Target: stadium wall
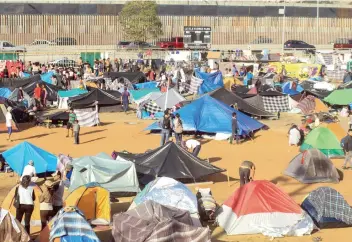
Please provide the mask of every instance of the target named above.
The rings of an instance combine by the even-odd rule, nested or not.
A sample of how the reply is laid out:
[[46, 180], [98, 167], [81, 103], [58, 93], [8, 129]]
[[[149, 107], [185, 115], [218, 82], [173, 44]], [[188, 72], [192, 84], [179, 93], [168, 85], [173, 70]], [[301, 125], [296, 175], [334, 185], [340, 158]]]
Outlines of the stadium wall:
[[[163, 36], [160, 38], [167, 38], [183, 36], [183, 26], [210, 26], [212, 29], [212, 44], [217, 45], [243, 45], [248, 44], [258, 37], [262, 36], [273, 39], [273, 44], [282, 44], [282, 38], [283, 26], [285, 26], [285, 40], [294, 39], [306, 41], [311, 44], [321, 44], [325, 45], [333, 41], [338, 38], [351, 38], [352, 22], [352, 18], [326, 18], [304, 17], [286, 17], [284, 22], [284, 17], [251, 17], [247, 16], [225, 17], [203, 16], [160, 16], [163, 26]], [[76, 39], [78, 45], [114, 45], [121, 40], [126, 40], [120, 27], [118, 21], [118, 16], [108, 15], [33, 15], [0, 15], [0, 40], [6, 40], [18, 45], [26, 45], [32, 43], [35, 39], [46, 40], [52, 40], [58, 37], [72, 37]]]

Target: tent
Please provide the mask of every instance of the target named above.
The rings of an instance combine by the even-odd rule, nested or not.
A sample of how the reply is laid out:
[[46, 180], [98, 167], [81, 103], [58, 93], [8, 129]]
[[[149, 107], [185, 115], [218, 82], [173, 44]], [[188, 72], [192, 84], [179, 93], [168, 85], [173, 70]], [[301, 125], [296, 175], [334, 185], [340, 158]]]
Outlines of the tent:
[[[5, 98], [0, 98], [0, 132], [7, 132], [6, 119], [7, 108], [9, 107], [13, 107], [13, 103], [7, 99]], [[16, 121], [16, 118], [14, 116], [14, 110], [11, 111], [13, 117], [12, 126], [13, 131], [18, 131], [17, 125], [15, 121]]]
[[25, 141], [9, 149], [2, 153], [2, 155], [6, 161], [9, 165], [17, 174], [22, 175], [23, 170], [30, 160], [34, 160], [34, 166], [36, 170], [37, 174], [49, 172], [53, 172], [56, 170], [57, 162], [57, 157], [54, 155], [26, 141]]
[[84, 214], [87, 220], [96, 225], [107, 225], [110, 223], [111, 219], [110, 195], [109, 191], [99, 185], [95, 183], [88, 183], [73, 190], [66, 198], [64, 202], [65, 207], [72, 206], [78, 207]]
[[92, 107], [96, 107], [94, 106], [98, 105], [99, 109], [103, 107], [115, 107], [121, 103], [120, 96], [121, 98], [121, 93], [117, 91], [106, 91], [101, 89], [95, 88], [94, 89], [87, 93], [74, 97], [69, 98], [68, 103], [69, 106], [74, 109], [82, 109]]
[[[265, 125], [239, 111], [234, 109], [223, 103], [205, 94], [204, 96], [194, 101], [190, 104], [185, 106], [177, 111], [175, 112], [180, 114], [180, 117], [183, 123], [183, 127], [184, 131], [197, 131], [209, 133], [232, 133], [232, 113], [236, 112], [239, 126], [239, 135], [247, 135], [264, 127]], [[157, 122], [146, 128], [146, 130], [159, 130], [160, 128]]]
[[57, 215], [53, 218], [51, 220], [48, 224], [40, 233], [35, 242], [96, 242], [100, 242], [100, 241], [90, 225], [85, 218], [85, 214], [76, 207], [65, 207], [59, 211]]
[[73, 97], [78, 96], [82, 94], [88, 93], [88, 91], [87, 90], [77, 89], [73, 89], [69, 90], [62, 90], [58, 91], [59, 103], [58, 109], [68, 109], [68, 103], [67, 103], [70, 97]]
[[2, 87], [1, 89], [0, 87], [0, 97], [7, 98], [11, 95], [11, 91], [10, 89], [6, 87]]
[[70, 187], [70, 192], [77, 188], [83, 185], [94, 182], [100, 184], [104, 188], [112, 192], [139, 192], [139, 185], [135, 165], [130, 161], [125, 160], [121, 159], [117, 161], [112, 159], [113, 158], [107, 159], [106, 157], [94, 156], [85, 156], [73, 160], [72, 164], [74, 168], [72, 173]]
[[218, 88], [220, 88], [224, 86], [223, 80], [222, 73], [219, 71], [213, 73], [209, 73], [201, 72], [199, 68], [197, 69], [195, 69], [195, 76], [198, 78], [203, 80], [202, 84], [199, 87], [198, 93], [201, 94], [203, 94], [214, 90]]
[[131, 95], [132, 100], [135, 102], [137, 102], [138, 101], [146, 96], [148, 97], [146, 98], [149, 98], [148, 94], [153, 93], [158, 93], [161, 91], [157, 88], [152, 88], [148, 89], [133, 90], [129, 90], [129, 91]]
[[135, 208], [124, 213], [115, 214], [113, 218], [113, 225], [112, 234], [115, 240], [116, 241], [120, 241], [123, 237], [125, 242], [146, 241], [158, 241], [207, 242], [211, 241], [210, 231], [208, 228], [194, 227], [189, 212], [175, 208], [161, 205], [153, 201], [146, 201]]
[[194, 226], [201, 226], [199, 219], [198, 210], [197, 199], [196, 197], [187, 186], [171, 178], [165, 177], [160, 177], [149, 183], [135, 198], [129, 208], [129, 210], [136, 208], [139, 205], [147, 201], [153, 201], [158, 203], [162, 205], [171, 207], [187, 211], [191, 214], [191, 218]]
[[214, 166], [207, 162], [200, 159], [187, 151], [183, 148], [172, 142], [169, 142], [162, 146], [143, 154], [129, 154], [119, 153], [119, 157], [134, 162], [138, 173], [143, 174], [152, 178], [159, 177], [168, 177], [176, 179], [191, 179], [194, 181], [201, 177], [225, 171], [224, 170]]
[[27, 242], [31, 240], [30, 236], [28, 234], [22, 224], [11, 215], [7, 210], [3, 209], [0, 208], [0, 241], [7, 242]]
[[237, 104], [238, 109], [243, 112], [248, 114], [251, 115], [259, 117], [271, 117], [275, 116], [274, 114], [267, 112], [263, 109], [261, 109], [247, 102], [247, 101], [236, 94], [223, 88], [220, 88], [208, 94], [212, 97], [218, 100], [219, 101], [224, 103], [228, 105], [233, 105]]
[[285, 82], [282, 86], [282, 92], [285, 94], [292, 95], [296, 95], [300, 93], [304, 90], [302, 86], [293, 81], [288, 81], [290, 82]]
[[[15, 88], [11, 93], [8, 98], [10, 100], [16, 102], [18, 101], [18, 96], [19, 88]], [[28, 107], [32, 102], [31, 103], [31, 98], [27, 93], [23, 91], [23, 95], [26, 102], [26, 105], [24, 106]]]
[[332, 105], [346, 105], [346, 106], [352, 103], [352, 89], [342, 89], [338, 90], [335, 90], [328, 96], [324, 98], [324, 101]]
[[310, 149], [299, 154], [290, 162], [288, 167], [284, 172], [285, 175], [290, 176], [294, 178], [303, 183], [309, 184], [310, 183], [328, 182], [333, 183], [339, 183], [340, 177], [336, 168], [330, 159], [320, 151], [317, 149]]
[[154, 113], [161, 112], [165, 110], [165, 106], [167, 108], [172, 108], [179, 103], [186, 100], [183, 96], [178, 93], [175, 89], [169, 89], [169, 91], [165, 93], [156, 93], [158, 92], [152, 93], [152, 94], [149, 99], [150, 101], [145, 104], [145, 110], [150, 113]]
[[[39, 198], [42, 193], [42, 191], [40, 187], [33, 183], [30, 186], [34, 187], [33, 188], [36, 199], [34, 201], [34, 209], [31, 218], [30, 225], [33, 226], [39, 226], [41, 225], [40, 212], [40, 205]], [[1, 205], [1, 208], [6, 210], [9, 211], [12, 216], [16, 216], [16, 209], [14, 206], [15, 196], [15, 192], [17, 185], [11, 189], [4, 199]]]
[[63, 89], [60, 88], [60, 87], [44, 82], [31, 82], [27, 84], [23, 86], [22, 85], [23, 91], [25, 91], [29, 96], [33, 97], [34, 93], [34, 89], [36, 88], [36, 84], [39, 83], [41, 87], [43, 84], [48, 93], [47, 96], [47, 100], [50, 101], [57, 101], [58, 91]]
[[158, 83], [154, 81], [150, 81], [150, 82], [139, 83], [132, 85], [137, 89], [143, 89], [148, 88], [148, 89], [152, 88], [156, 88]]
[[308, 213], [315, 223], [319, 228], [331, 228], [351, 226], [352, 224], [352, 209], [351, 207], [340, 193], [334, 189], [329, 187], [320, 187], [309, 193], [300, 206]]
[[314, 113], [316, 104], [315, 103], [316, 98], [314, 96], [308, 95], [298, 103], [297, 108], [299, 108], [303, 114], [307, 115], [310, 114]]
[[306, 137], [303, 144], [301, 145], [300, 150], [303, 151], [313, 148], [319, 149], [325, 155], [330, 158], [335, 157], [339, 157], [344, 156], [344, 153], [339, 141], [332, 131], [330, 131], [330, 129], [323, 127], [320, 127], [313, 129]]
[[27, 85], [30, 83], [41, 82], [41, 80], [40, 75], [35, 75], [27, 78], [6, 78], [1, 80], [0, 83], [0, 87], [8, 87], [9, 89], [16, 88]]
[[258, 180], [249, 183], [237, 189], [223, 204], [217, 217], [217, 221], [220, 227], [224, 228], [228, 235], [251, 234], [257, 234], [261, 233], [267, 236], [273, 237], [292, 236], [298, 236], [311, 233], [313, 229], [314, 224], [310, 217], [301, 209], [291, 197], [269, 181]]
[[143, 72], [105, 72], [104, 74], [104, 78], [110, 78], [113, 80], [122, 78], [125, 79], [129, 80], [132, 84], [141, 83], [145, 82], [146, 81], [146, 77]]
[[328, 112], [329, 110], [329, 109], [320, 99], [316, 98], [315, 101], [315, 111], [316, 113], [321, 112]]

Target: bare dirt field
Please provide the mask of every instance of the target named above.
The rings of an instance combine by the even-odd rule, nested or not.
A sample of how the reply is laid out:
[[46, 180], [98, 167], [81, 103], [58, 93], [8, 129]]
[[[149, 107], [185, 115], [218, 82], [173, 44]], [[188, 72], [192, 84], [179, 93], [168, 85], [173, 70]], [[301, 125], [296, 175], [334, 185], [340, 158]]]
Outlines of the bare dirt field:
[[[271, 129], [258, 132], [254, 140], [237, 145], [229, 145], [226, 141], [202, 140], [201, 158], [207, 158], [216, 166], [227, 169], [230, 177], [230, 183], [227, 182], [226, 173], [211, 176], [206, 179], [215, 183], [203, 185], [197, 187], [210, 187], [217, 202], [221, 204], [239, 187], [238, 176], [238, 167], [243, 160], [251, 160], [257, 165], [255, 180], [271, 180], [286, 192], [299, 204], [309, 192], [320, 186], [330, 186], [342, 193], [347, 201], [352, 205], [352, 190], [350, 186], [352, 179], [352, 170], [344, 171], [344, 179], [338, 184], [302, 184], [291, 178], [281, 175], [291, 159], [298, 154], [298, 147], [288, 147], [288, 139], [286, 135], [290, 124], [294, 123], [299, 124], [300, 115], [288, 114], [282, 114], [282, 118], [277, 121], [264, 121]], [[66, 129], [62, 128], [49, 129], [42, 127], [36, 127], [13, 134], [13, 142], [6, 141], [6, 134], [0, 134], [0, 153], [25, 140], [57, 155], [58, 153], [68, 154], [73, 157], [78, 157], [86, 155], [94, 155], [100, 152], [105, 152], [109, 154], [114, 150], [118, 151], [125, 150], [138, 153], [158, 147], [161, 137], [142, 130], [153, 121], [145, 121], [136, 119], [134, 114], [113, 113], [108, 114], [101, 114], [100, 118], [103, 123], [101, 126], [81, 129], [81, 145], [73, 145], [73, 138], [66, 138]], [[324, 242], [336, 241], [343, 242], [352, 241], [348, 234], [352, 232], [352, 228], [344, 228], [340, 229], [330, 229], [320, 231], [310, 236], [277, 238], [272, 241], [281, 242], [306, 242], [311, 241], [316, 237], [321, 237]], [[227, 236], [219, 227], [213, 231], [213, 241], [242, 241], [249, 242], [270, 241], [270, 239], [261, 235], [239, 236]], [[0, 204], [17, 180], [8, 174], [0, 173]], [[119, 203], [113, 205], [114, 212], [123, 211], [127, 208], [132, 198], [125, 198]], [[97, 232], [102, 241], [107, 241], [110, 232]], [[344, 160], [333, 160], [336, 167], [340, 169]], [[189, 186], [194, 192], [196, 186]], [[32, 231], [39, 231], [35, 227]]]

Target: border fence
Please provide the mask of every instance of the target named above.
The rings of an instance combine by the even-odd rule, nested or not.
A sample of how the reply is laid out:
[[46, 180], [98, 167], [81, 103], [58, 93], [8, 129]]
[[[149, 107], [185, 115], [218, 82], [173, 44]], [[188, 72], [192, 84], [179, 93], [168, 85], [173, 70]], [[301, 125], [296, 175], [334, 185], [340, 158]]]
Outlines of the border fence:
[[[339, 38], [351, 38], [352, 18], [327, 18], [305, 17], [253, 17], [243, 16], [227, 17], [205, 16], [159, 16], [163, 26], [163, 35], [159, 38], [167, 38], [183, 36], [184, 26], [208, 26], [212, 28], [212, 45], [247, 45], [259, 37], [263, 37], [271, 39], [273, 44], [282, 44], [282, 36], [284, 32], [285, 40], [293, 39], [305, 41], [311, 44], [318, 45], [327, 45]], [[29, 45], [35, 40], [53, 40], [60, 37], [68, 37], [76, 39], [78, 45], [115, 45], [122, 40], [126, 40], [119, 22], [119, 17], [110, 15], [5, 15], [0, 15], [0, 40], [6, 40], [11, 42], [16, 45]], [[149, 40], [150, 42], [154, 43], [158, 40]]]

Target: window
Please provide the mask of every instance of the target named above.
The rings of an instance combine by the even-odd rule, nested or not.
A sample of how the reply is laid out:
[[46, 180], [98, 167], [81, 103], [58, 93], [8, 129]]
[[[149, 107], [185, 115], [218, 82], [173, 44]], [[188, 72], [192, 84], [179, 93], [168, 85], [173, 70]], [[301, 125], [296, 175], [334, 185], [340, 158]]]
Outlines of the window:
[[7, 42], [4, 42], [3, 45], [5, 47], [13, 47], [15, 46]]
[[305, 44], [308, 44], [302, 41], [298, 41], [299, 44], [307, 45]]
[[176, 42], [176, 38], [171, 38], [171, 42]]

